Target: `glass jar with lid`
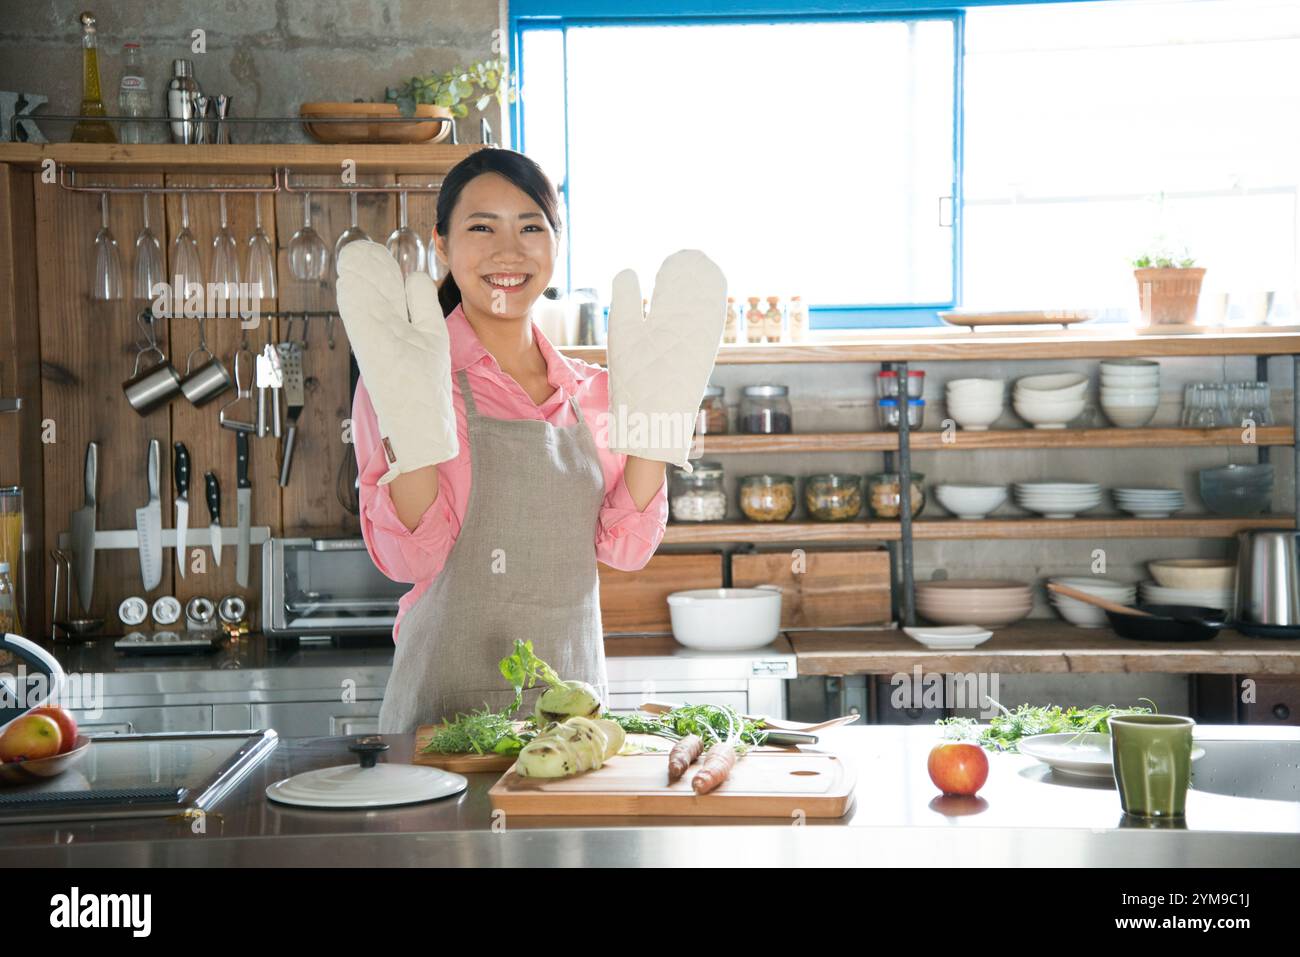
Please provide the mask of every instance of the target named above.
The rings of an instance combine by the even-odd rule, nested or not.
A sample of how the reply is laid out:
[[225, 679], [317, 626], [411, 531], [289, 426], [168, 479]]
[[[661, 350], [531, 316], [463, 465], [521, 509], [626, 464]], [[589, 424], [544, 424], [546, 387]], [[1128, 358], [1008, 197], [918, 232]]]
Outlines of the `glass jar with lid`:
[[669, 484], [669, 502], [671, 518], [677, 522], [695, 522], [722, 521], [726, 518], [727, 500], [723, 486], [724, 472], [721, 462], [700, 460], [691, 462], [693, 471], [687, 474], [684, 469], [673, 467]]
[[846, 521], [856, 518], [862, 510], [862, 479], [857, 473], [825, 473], [808, 476], [804, 481], [804, 501], [806, 512], [811, 519], [819, 521]]
[[766, 384], [743, 387], [739, 411], [738, 432], [750, 434], [787, 434], [792, 432], [792, 416], [787, 386], [782, 385]]
[[794, 476], [772, 473], [743, 476], [738, 482], [738, 504], [743, 514], [752, 521], [765, 522], [784, 521], [793, 513], [796, 500]]
[[726, 434], [728, 430], [728, 419], [727, 410], [724, 399], [724, 389], [720, 386], [708, 385], [705, 389], [697, 420], [695, 431], [695, 435], [716, 434]]

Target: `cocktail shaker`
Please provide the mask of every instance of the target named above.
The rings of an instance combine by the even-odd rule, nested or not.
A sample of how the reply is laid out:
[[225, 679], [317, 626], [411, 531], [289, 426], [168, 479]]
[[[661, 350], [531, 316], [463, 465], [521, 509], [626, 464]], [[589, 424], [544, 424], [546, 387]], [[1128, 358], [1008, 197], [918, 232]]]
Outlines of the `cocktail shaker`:
[[196, 143], [197, 128], [194, 119], [194, 98], [200, 91], [193, 74], [193, 65], [188, 59], [173, 59], [173, 75], [168, 85], [167, 96], [168, 115], [170, 119], [171, 138], [174, 143]]

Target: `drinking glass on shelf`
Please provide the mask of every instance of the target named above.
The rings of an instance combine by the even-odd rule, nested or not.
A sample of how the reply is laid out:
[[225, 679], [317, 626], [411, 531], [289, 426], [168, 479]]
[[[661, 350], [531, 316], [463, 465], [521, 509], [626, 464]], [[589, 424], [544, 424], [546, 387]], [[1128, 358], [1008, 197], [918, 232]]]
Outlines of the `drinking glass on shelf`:
[[108, 193], [101, 193], [101, 226], [97, 232], [94, 241], [96, 267], [95, 282], [92, 292], [93, 299], [103, 301], [120, 300], [124, 294], [120, 249], [109, 227]]
[[1270, 388], [1268, 382], [1238, 382], [1229, 386], [1229, 406], [1232, 424], [1239, 426], [1246, 420], [1251, 420], [1257, 426], [1274, 424], [1270, 406]]
[[311, 220], [311, 193], [304, 193], [304, 223], [291, 238], [288, 248], [288, 258], [291, 274], [301, 282], [319, 282], [325, 279], [329, 269], [330, 251], [324, 241], [314, 229]]
[[337, 278], [338, 258], [344, 247], [353, 242], [369, 240], [368, 234], [358, 225], [358, 194], [352, 191], [349, 195], [350, 207], [350, 224], [337, 238], [334, 249], [335, 274]]
[[150, 300], [154, 298], [154, 286], [166, 282], [166, 271], [160, 241], [151, 228], [149, 213], [149, 194], [145, 192], [142, 196], [143, 225], [135, 240], [134, 298], [140, 300]]
[[387, 248], [399, 264], [403, 277], [411, 273], [425, 270], [425, 247], [419, 236], [408, 224], [408, 194], [403, 192], [399, 194], [399, 227], [388, 237]]
[[175, 284], [174, 295], [183, 300], [191, 284], [197, 284], [202, 287], [202, 272], [197, 241], [190, 231], [187, 193], [181, 193], [181, 227], [173, 241], [172, 248], [172, 266]]
[[255, 194], [255, 229], [247, 244], [248, 255], [246, 273], [251, 292], [257, 299], [274, 299], [277, 295], [274, 246], [263, 227], [260, 209], [260, 195]]
[[210, 272], [217, 296], [227, 301], [233, 297], [237, 297], [240, 278], [240, 272], [237, 240], [228, 223], [226, 193], [219, 193], [220, 226], [213, 238]]
[[1182, 420], [1183, 426], [1191, 428], [1214, 428], [1227, 424], [1227, 415], [1220, 412], [1220, 402], [1219, 387], [1212, 383], [1193, 383], [1186, 386]]

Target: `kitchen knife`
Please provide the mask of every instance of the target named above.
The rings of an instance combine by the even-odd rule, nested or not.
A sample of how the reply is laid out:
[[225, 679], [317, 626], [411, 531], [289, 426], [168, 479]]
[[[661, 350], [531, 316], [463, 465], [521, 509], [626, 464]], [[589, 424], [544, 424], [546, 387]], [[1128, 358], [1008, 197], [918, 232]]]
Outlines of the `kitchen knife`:
[[149, 496], [147, 503], [135, 511], [142, 581], [145, 591], [154, 589], [161, 582], [161, 531], [161, 512], [159, 487], [160, 449], [159, 439], [151, 439], [149, 446], [147, 473]]
[[222, 546], [221, 536], [220, 491], [218, 480], [214, 472], [208, 470], [205, 474], [205, 490], [207, 506], [210, 516], [210, 532], [211, 546], [215, 564], [220, 567]]
[[190, 480], [190, 457], [185, 444], [177, 441], [174, 445], [174, 476], [177, 495], [175, 502], [176, 509], [175, 538], [176, 559], [181, 578], [186, 576], [186, 564], [185, 545], [189, 506], [188, 499], [188, 491]]
[[96, 442], [92, 441], [87, 444], [84, 463], [84, 506], [73, 512], [71, 518], [72, 544], [76, 562], [75, 570], [79, 596], [83, 610], [89, 613], [93, 589], [96, 511], [97, 468], [98, 448]]
[[250, 537], [251, 507], [251, 485], [249, 480], [248, 457], [248, 433], [240, 431], [236, 433], [237, 457], [237, 540], [236, 581], [242, 587], [247, 587]]

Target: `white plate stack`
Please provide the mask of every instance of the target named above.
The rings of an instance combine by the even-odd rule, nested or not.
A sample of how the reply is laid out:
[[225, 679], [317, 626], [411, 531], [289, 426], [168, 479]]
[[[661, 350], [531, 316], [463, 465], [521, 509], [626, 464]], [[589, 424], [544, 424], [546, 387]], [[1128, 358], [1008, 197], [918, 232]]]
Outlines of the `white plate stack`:
[[1077, 373], [1054, 373], [1023, 377], [1016, 381], [1013, 391], [1013, 407], [1017, 415], [1038, 429], [1061, 429], [1084, 412], [1089, 376]]
[[1036, 512], [1049, 519], [1069, 519], [1102, 503], [1102, 490], [1098, 483], [1064, 482], [1025, 482], [1014, 484], [1014, 496], [1017, 505], [1029, 511]]
[[1234, 608], [1235, 597], [1232, 589], [1199, 589], [1173, 588], [1160, 585], [1154, 581], [1143, 581], [1139, 587], [1143, 603], [1151, 604], [1174, 605], [1184, 605], [1228, 611]]
[[[1095, 576], [1091, 577], [1061, 577], [1048, 579], [1051, 583], [1064, 585], [1097, 597], [1122, 605], [1131, 605], [1135, 602], [1138, 590], [1138, 585]], [[1048, 591], [1049, 599], [1055, 609], [1064, 619], [1080, 628], [1101, 628], [1109, 625], [1105, 610], [1070, 597]]]
[[1159, 363], [1142, 359], [1116, 359], [1103, 361], [1100, 365], [1100, 405], [1107, 418], [1117, 427], [1134, 428], [1145, 426], [1154, 418], [1159, 402]]
[[1120, 510], [1141, 518], [1167, 518], [1184, 507], [1184, 497], [1182, 491], [1177, 489], [1147, 488], [1114, 488], [1111, 493], [1116, 505]]

